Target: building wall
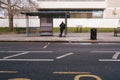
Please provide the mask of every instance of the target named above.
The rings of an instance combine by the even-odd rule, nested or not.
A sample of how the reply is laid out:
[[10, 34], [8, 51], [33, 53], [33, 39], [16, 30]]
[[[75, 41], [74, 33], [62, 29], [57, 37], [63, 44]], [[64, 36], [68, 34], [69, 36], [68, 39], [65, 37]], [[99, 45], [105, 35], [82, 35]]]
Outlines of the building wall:
[[108, 2], [107, 7], [120, 7], [120, 0], [107, 0], [107, 4]]
[[[90, 27], [93, 28], [91, 27], [99, 28], [97, 27], [108, 28], [113, 28], [118, 27], [118, 21], [120, 20], [116, 19], [81, 19], [71, 18], [73, 19], [68, 19], [68, 25], [67, 23], [68, 27], [75, 27], [79, 25], [82, 25], [84, 27]], [[14, 19], [14, 27], [26, 27], [26, 19]], [[29, 19], [29, 23], [30, 27], [39, 27], [40, 25], [40, 20], [38, 19]], [[53, 27], [59, 27], [59, 25], [63, 20], [64, 22], [64, 19], [60, 19], [56, 18], [53, 20]], [[7, 19], [0, 19], [0, 27], [8, 27], [9, 24]]]
[[[86, 9], [102, 9], [104, 10], [103, 14], [103, 18], [105, 18], [110, 19], [108, 18], [112, 19], [116, 19], [120, 18], [120, 0], [36, 0], [36, 1], [39, 5], [38, 9], [39, 8], [71, 8]], [[22, 15], [16, 15], [15, 18], [24, 18], [24, 16]], [[2, 14], [1, 16], [1, 10], [0, 12], [0, 16], [4, 17], [3, 16]]]
[[37, 0], [39, 5], [39, 8], [71, 8], [86, 9], [104, 9], [103, 16], [103, 18], [108, 18], [113, 19], [120, 18], [120, 0]]
[[116, 18], [120, 18], [120, 0], [107, 0], [107, 7], [105, 9], [104, 14], [104, 18], [112, 18], [112, 19]]
[[[90, 1], [92, 0], [88, 1], [89, 0], [85, 1], [80, 1], [82, 0], [75, 1], [77, 0], [71, 1], [64, 1], [66, 0], [62, 1], [58, 0], [60, 1], [51, 1], [47, 0], [49, 1], [38, 1], [39, 7], [40, 8], [77, 8], [81, 9], [79, 8], [83, 9], [88, 8], [86, 9], [93, 8], [105, 8], [106, 6], [106, 1], [102, 0], [103, 1]], [[47, 6], [46, 7], [46, 5], [47, 5]]]
[[[104, 9], [103, 19], [99, 18], [93, 18], [95, 19], [89, 18], [90, 19], [85, 18], [85, 19], [80, 18], [74, 19], [75, 18], [68, 19], [68, 26], [71, 27], [76, 27], [78, 25], [82, 25], [84, 27], [118, 27], [120, 15], [120, 0], [102, 0], [98, 1], [94, 0], [87, 1], [89, 0], [73, 0], [69, 1], [59, 0], [40, 0], [38, 1], [39, 7], [40, 8], [73, 8], [86, 9], [90, 8], [88, 9], [96, 9], [94, 8], [98, 9], [101, 8], [99, 9]], [[24, 19], [14, 19], [14, 26], [17, 27], [26, 27], [26, 20]], [[30, 26], [39, 27], [40, 23], [39, 24], [39, 19], [30, 19]], [[2, 27], [8, 26], [8, 20], [6, 19], [0, 19], [0, 27], [1, 27], [4, 26]], [[54, 19], [54, 27], [58, 27], [59, 25], [60, 22], [61, 24], [62, 19]]]

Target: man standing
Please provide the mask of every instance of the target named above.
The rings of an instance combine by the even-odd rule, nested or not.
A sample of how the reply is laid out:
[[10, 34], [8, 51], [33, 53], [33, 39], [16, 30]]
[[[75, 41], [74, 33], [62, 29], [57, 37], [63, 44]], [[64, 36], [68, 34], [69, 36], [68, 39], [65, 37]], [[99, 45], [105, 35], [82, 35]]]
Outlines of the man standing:
[[62, 37], [63, 32], [65, 28], [65, 24], [62, 20], [62, 23], [60, 25], [60, 33], [59, 37]]

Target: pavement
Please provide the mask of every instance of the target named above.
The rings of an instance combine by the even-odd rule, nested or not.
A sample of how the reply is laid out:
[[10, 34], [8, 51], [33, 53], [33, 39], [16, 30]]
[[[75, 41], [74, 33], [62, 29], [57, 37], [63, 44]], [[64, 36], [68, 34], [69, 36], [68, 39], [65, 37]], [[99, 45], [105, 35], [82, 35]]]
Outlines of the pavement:
[[92, 43], [120, 43], [120, 35], [119, 35], [116, 37], [114, 37], [114, 33], [112, 32], [107, 33], [109, 32], [105, 33], [97, 33], [97, 40], [91, 40], [90, 37], [91, 34], [89, 33], [68, 33], [66, 37], [58, 37], [59, 33], [53, 33], [53, 36], [42, 36], [34, 35], [34, 34], [30, 36], [28, 36], [25, 34], [0, 34], [0, 42], [85, 42], [89, 43], [87, 42]]

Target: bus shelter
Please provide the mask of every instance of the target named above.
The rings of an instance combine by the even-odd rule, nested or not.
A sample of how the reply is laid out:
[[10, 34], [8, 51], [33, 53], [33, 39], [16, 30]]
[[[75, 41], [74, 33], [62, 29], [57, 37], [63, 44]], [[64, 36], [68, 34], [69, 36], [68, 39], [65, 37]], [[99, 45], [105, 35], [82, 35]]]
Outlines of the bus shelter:
[[[67, 34], [67, 19], [69, 15], [70, 14], [66, 11], [62, 12], [64, 11], [38, 11], [34, 12], [23, 12], [21, 13], [26, 15], [26, 32], [27, 36], [30, 36], [30, 34], [34, 34], [32, 33], [37, 34], [40, 36], [52, 36], [53, 34], [53, 18], [64, 18], [65, 20], [65, 28], [66, 26], [64, 33], [65, 37]], [[35, 28], [36, 27], [30, 27], [29, 22], [29, 16], [38, 16], [40, 20], [40, 26]]]

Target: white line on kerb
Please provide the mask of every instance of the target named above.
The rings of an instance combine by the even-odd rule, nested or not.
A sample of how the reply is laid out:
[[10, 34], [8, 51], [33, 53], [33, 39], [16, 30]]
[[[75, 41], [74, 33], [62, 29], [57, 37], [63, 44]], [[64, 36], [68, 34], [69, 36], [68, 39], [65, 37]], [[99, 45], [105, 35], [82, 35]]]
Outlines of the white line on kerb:
[[75, 53], [69, 53], [56, 57], [56, 59], [60, 59], [73, 54]]
[[37, 62], [44, 61], [54, 61], [54, 59], [0, 59], [0, 61], [28, 61], [32, 62], [39, 61]]
[[30, 53], [28, 52], [24, 52], [22, 53], [21, 53], [9, 56], [5, 57], [2, 58], [6, 59], [18, 56]]
[[116, 52], [113, 56], [112, 59], [117, 59], [120, 54], [120, 52]]

